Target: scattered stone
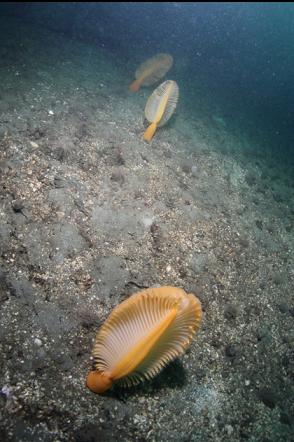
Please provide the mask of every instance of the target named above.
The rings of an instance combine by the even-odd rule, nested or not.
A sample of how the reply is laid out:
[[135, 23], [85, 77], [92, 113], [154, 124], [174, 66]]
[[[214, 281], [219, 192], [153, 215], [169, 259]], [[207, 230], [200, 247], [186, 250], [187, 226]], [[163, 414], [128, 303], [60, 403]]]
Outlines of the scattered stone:
[[262, 341], [265, 343], [269, 343], [272, 341], [272, 337], [270, 329], [267, 327], [262, 327], [258, 329], [257, 333], [257, 337], [258, 341]]
[[38, 347], [41, 347], [42, 346], [42, 342], [39, 338], [35, 338], [34, 340], [34, 344]]
[[124, 174], [122, 170], [117, 170], [113, 172], [111, 176], [111, 180], [115, 182], [120, 184], [120, 185], [124, 184], [125, 180], [125, 178]]
[[195, 177], [199, 175], [198, 167], [196, 165], [192, 165], [191, 170], [192, 175]]
[[256, 220], [255, 222], [257, 227], [258, 227], [259, 230], [262, 230], [263, 228], [263, 222], [260, 220]]
[[30, 141], [30, 145], [35, 149], [39, 147], [39, 146], [36, 142], [32, 141]]
[[20, 213], [24, 209], [24, 205], [23, 201], [19, 200], [15, 200], [12, 204], [12, 207], [15, 213]]
[[258, 397], [266, 406], [270, 408], [274, 408], [276, 406], [277, 398], [275, 393], [271, 390], [267, 388], [262, 388], [258, 393]]
[[65, 183], [64, 179], [58, 176], [55, 176], [54, 179], [54, 186], [57, 188], [61, 188], [65, 187]]
[[278, 309], [279, 309], [281, 313], [288, 313], [290, 309], [289, 310], [289, 306], [286, 303], [282, 302], [278, 304]]
[[231, 344], [225, 347], [225, 353], [227, 357], [231, 358], [235, 358], [237, 355], [237, 349], [235, 345]]
[[238, 311], [237, 307], [231, 304], [227, 304], [225, 307], [224, 311], [224, 315], [226, 319], [231, 320], [232, 320], [236, 319], [238, 312]]

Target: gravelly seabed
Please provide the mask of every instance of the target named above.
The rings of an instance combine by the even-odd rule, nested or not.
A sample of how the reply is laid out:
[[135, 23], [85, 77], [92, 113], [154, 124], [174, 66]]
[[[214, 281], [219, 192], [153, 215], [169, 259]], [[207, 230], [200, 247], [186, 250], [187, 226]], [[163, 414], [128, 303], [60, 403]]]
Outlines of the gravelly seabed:
[[[145, 89], [135, 96], [127, 90], [136, 64], [121, 60], [101, 49], [40, 29], [5, 20], [1, 25], [8, 37], [0, 45], [0, 155], [1, 189], [0, 212], [0, 376], [0, 439], [4, 441], [240, 441], [293, 441], [293, 378], [294, 374], [293, 339], [293, 215], [293, 176], [242, 133], [231, 131], [222, 116], [199, 109], [196, 118], [183, 104], [169, 125], [158, 130], [150, 146], [142, 140], [144, 107], [151, 90]], [[155, 285], [174, 285], [199, 295], [205, 313], [201, 328], [187, 353], [168, 367], [153, 381], [129, 390], [116, 389], [100, 397], [85, 389], [85, 376], [91, 365], [91, 350], [96, 331], [114, 306], [137, 290]]]

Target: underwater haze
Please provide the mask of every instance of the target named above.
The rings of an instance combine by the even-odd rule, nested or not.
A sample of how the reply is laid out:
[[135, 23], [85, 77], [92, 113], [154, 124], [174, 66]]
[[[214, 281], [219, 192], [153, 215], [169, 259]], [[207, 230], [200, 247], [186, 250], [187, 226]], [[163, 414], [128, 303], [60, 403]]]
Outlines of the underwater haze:
[[[172, 441], [211, 441], [293, 442], [294, 398], [294, 299], [294, 155], [293, 140], [294, 90], [294, 3], [273, 2], [175, 3], [5, 2], [0, 7], [0, 440], [13, 442]], [[84, 381], [93, 364], [92, 347], [97, 332], [114, 307], [136, 292], [156, 286], [175, 286], [195, 295], [201, 300], [203, 315], [200, 328], [185, 354], [171, 363], [153, 379], [127, 389], [116, 385], [100, 396], [87, 389]]]

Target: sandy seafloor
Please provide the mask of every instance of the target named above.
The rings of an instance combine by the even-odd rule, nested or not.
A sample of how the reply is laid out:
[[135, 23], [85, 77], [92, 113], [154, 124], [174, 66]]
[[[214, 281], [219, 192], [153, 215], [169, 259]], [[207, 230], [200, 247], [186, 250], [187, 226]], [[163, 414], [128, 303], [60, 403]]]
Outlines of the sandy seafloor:
[[[143, 142], [145, 102], [152, 89], [142, 89], [138, 95], [127, 91], [138, 61], [115, 58], [110, 52], [43, 29], [1, 20], [2, 35], [6, 33], [7, 39], [1, 42], [0, 99], [1, 198], [0, 203], [0, 441], [202, 441], [294, 441], [293, 383], [294, 369], [293, 342], [293, 214], [293, 177], [285, 162], [280, 163], [245, 133], [232, 130], [221, 115], [199, 105], [194, 115], [182, 104], [168, 126], [158, 130], [151, 144]], [[204, 310], [202, 326], [186, 354], [166, 368], [155, 380], [129, 390], [115, 389], [101, 397], [85, 389], [85, 377], [91, 366], [91, 350], [96, 331], [114, 306], [136, 291], [156, 285], [176, 285], [199, 296]]]

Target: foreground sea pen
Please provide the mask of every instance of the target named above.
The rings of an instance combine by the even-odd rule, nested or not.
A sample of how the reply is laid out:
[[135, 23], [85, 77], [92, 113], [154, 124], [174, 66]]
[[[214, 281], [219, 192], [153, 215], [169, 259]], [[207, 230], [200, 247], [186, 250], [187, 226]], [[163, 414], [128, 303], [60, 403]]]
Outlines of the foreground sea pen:
[[197, 297], [192, 294], [188, 294], [182, 289], [176, 287], [166, 286], [157, 288], [152, 288], [136, 293], [116, 307], [100, 329], [96, 337], [93, 352], [95, 363], [95, 370], [89, 372], [86, 382], [87, 387], [95, 393], [102, 393], [110, 388], [115, 381], [124, 386], [129, 386], [137, 384], [145, 379], [152, 379], [168, 363], [183, 353], [190, 343], [195, 332], [199, 327], [202, 315], [201, 304]]

